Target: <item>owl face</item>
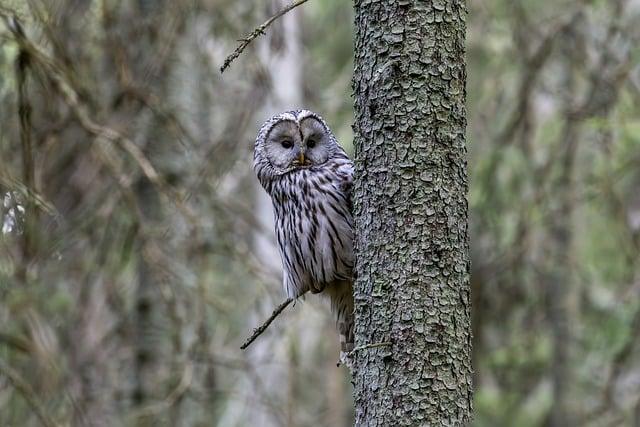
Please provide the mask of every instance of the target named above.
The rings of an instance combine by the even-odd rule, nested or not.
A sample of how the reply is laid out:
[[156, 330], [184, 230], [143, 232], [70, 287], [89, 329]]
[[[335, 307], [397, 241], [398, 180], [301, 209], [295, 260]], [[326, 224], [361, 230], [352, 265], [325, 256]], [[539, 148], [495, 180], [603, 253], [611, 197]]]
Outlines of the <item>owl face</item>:
[[338, 146], [336, 141], [324, 122], [318, 115], [306, 110], [283, 113], [271, 119], [263, 126], [256, 142], [256, 163], [266, 160], [271, 168], [274, 175], [281, 175], [294, 170], [319, 166], [325, 163], [333, 154]]

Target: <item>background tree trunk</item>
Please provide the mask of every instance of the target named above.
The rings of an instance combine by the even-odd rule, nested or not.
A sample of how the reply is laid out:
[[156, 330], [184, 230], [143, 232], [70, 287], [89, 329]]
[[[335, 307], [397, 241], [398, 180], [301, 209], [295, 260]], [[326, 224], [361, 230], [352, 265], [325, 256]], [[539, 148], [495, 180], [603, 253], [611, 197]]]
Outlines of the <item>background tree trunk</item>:
[[416, 3], [401, 0], [382, 2], [355, 0], [355, 139], [357, 180], [354, 193], [357, 255], [356, 310], [356, 347], [388, 342], [392, 344], [366, 348], [356, 351], [354, 369], [356, 412], [356, 426], [465, 424], [471, 419], [472, 391], [467, 192], [465, 133], [465, 1], [453, 0]]

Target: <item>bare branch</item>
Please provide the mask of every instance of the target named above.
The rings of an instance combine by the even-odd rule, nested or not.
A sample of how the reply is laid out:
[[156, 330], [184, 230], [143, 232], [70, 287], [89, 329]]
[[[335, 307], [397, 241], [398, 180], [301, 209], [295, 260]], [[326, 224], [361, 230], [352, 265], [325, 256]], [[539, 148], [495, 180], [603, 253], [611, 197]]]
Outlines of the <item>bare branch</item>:
[[350, 351], [345, 353], [341, 353], [340, 359], [335, 366], [339, 367], [343, 364], [349, 368], [351, 371], [353, 368], [352, 358], [354, 357], [356, 353], [362, 350], [370, 349], [375, 348], [392, 346], [392, 343], [388, 341], [384, 342], [380, 342], [367, 344], [359, 346], [354, 348]]
[[275, 319], [290, 303], [299, 297], [289, 297], [276, 308], [268, 319], [260, 326], [254, 329], [251, 335], [240, 348], [244, 350], [259, 336], [264, 332]]
[[367, 344], [360, 346], [356, 347], [348, 353], [348, 357], [352, 357], [356, 352], [367, 349], [382, 347], [390, 346], [393, 344], [390, 342], [380, 342], [376, 343]]
[[236, 49], [225, 60], [220, 70], [222, 74], [230, 65], [244, 50], [251, 42], [259, 36], [265, 34], [265, 30], [276, 20], [295, 8], [307, 2], [309, 0], [297, 0], [282, 9], [242, 39], [238, 40], [240, 43]]

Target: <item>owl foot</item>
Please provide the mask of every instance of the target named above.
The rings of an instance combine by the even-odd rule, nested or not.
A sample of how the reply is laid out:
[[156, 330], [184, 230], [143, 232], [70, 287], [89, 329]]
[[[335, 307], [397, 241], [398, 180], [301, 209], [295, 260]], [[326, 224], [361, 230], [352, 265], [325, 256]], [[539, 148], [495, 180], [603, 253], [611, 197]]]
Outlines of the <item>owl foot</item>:
[[341, 351], [340, 353], [339, 360], [336, 365], [338, 367], [342, 366], [340, 365], [344, 365], [350, 370], [348, 371], [352, 371], [353, 365], [353, 361], [351, 356], [352, 356], [350, 352]]

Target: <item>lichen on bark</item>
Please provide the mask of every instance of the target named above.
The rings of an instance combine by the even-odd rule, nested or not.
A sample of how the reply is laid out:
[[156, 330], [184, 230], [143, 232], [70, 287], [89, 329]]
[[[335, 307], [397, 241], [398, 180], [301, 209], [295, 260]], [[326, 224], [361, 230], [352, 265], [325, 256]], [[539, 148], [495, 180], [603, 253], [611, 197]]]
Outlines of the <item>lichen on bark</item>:
[[356, 348], [378, 342], [391, 342], [391, 346], [370, 347], [356, 352], [353, 368], [357, 426], [414, 425], [463, 425], [471, 420], [471, 351], [467, 191], [465, 85], [466, 76], [464, 54], [466, 4], [460, 0], [411, 1], [407, 0], [355, 0], [355, 69], [354, 73], [356, 176], [354, 191], [354, 210], [356, 226]]

